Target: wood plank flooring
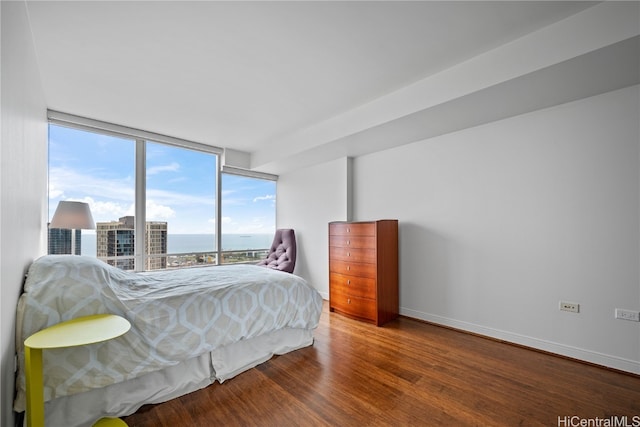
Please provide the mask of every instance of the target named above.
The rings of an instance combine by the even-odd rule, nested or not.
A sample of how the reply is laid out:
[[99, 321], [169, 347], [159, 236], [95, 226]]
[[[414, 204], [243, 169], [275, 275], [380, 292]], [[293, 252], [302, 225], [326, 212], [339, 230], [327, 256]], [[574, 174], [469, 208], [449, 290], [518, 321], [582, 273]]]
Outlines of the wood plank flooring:
[[627, 426], [640, 426], [640, 377], [601, 368], [404, 318], [393, 321], [380, 328], [329, 312], [326, 302], [313, 346], [277, 357], [222, 384], [216, 383], [204, 389], [159, 405], [146, 406], [124, 420], [132, 427], [233, 426], [441, 426], [569, 426], [598, 419], [620, 420]]

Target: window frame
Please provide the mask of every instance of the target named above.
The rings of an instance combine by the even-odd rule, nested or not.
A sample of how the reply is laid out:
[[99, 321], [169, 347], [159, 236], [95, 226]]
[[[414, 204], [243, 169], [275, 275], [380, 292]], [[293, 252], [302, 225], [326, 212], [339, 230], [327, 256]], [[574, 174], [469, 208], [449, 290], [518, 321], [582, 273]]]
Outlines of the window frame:
[[[221, 215], [222, 211], [222, 173], [234, 174], [254, 178], [276, 181], [279, 176], [222, 164], [224, 149], [220, 147], [204, 144], [138, 129], [56, 111], [47, 110], [48, 123], [74, 129], [132, 140], [135, 144], [135, 242], [145, 242], [146, 218], [146, 143], [151, 142], [198, 151], [216, 156], [216, 183], [215, 187], [216, 225], [216, 265], [221, 265], [222, 255]], [[148, 255], [145, 250], [145, 245], [136, 243], [134, 250], [134, 272], [144, 271]]]

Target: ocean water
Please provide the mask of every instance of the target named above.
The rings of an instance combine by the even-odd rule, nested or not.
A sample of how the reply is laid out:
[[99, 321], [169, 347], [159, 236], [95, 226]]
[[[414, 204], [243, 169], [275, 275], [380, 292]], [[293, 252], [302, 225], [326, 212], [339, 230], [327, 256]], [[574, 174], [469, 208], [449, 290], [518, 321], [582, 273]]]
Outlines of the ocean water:
[[[216, 240], [215, 235], [211, 234], [167, 234], [168, 253], [209, 252], [214, 251]], [[271, 245], [273, 238], [273, 234], [222, 234], [222, 251], [252, 249], [268, 249]], [[82, 255], [92, 256], [96, 257], [96, 234], [81, 234], [82, 247]]]

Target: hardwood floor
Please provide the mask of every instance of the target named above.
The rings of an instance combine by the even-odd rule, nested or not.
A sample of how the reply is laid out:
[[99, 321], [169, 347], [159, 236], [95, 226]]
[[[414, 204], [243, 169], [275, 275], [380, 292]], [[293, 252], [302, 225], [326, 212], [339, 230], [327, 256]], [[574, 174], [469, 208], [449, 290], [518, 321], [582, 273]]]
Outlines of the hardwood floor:
[[185, 426], [369, 426], [398, 425], [499, 426], [536, 425], [548, 426], [597, 425], [607, 425], [602, 419], [624, 422], [623, 426], [640, 426], [640, 377], [625, 374], [435, 326], [404, 318], [393, 321], [380, 328], [329, 312], [326, 304], [316, 333], [314, 345], [273, 359], [222, 384], [216, 383], [202, 390], [159, 405], [146, 406], [124, 420], [132, 427], [157, 426], [181, 427]]

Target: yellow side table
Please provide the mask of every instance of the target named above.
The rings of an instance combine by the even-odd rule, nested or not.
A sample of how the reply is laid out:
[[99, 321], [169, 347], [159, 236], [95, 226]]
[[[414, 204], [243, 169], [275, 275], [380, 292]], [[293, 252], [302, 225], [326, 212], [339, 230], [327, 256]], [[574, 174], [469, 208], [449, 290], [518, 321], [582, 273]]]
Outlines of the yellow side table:
[[[27, 427], [44, 427], [44, 402], [43, 379], [42, 350], [86, 345], [109, 340], [122, 335], [130, 329], [131, 325], [127, 320], [117, 315], [105, 314], [101, 314], [82, 317], [59, 323], [35, 333], [24, 341], [25, 349], [26, 403], [26, 409]], [[117, 418], [104, 418], [93, 424], [101, 427], [112, 426], [127, 426], [124, 422]]]

